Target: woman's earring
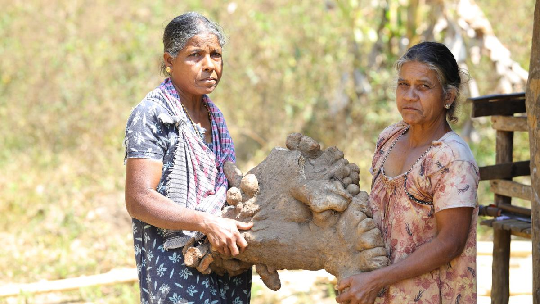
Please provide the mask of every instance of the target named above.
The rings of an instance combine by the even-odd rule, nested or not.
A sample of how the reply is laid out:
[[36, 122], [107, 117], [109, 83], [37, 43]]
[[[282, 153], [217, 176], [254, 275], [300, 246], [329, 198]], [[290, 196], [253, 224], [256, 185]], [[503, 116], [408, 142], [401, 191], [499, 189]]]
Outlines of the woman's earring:
[[445, 109], [450, 109], [451, 105], [452, 104], [445, 104], [444, 108], [445, 106]]
[[171, 69], [168, 65], [165, 70], [167, 74], [171, 75], [169, 74], [171, 74]]

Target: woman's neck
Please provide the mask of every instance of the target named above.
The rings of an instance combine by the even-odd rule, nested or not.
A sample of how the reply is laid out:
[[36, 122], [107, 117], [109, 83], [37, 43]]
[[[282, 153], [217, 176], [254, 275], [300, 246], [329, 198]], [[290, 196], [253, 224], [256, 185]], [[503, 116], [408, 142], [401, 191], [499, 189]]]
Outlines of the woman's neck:
[[203, 96], [201, 95], [197, 95], [189, 94], [180, 90], [178, 86], [173, 83], [173, 85], [175, 88], [179, 96], [181, 102], [185, 108], [187, 110], [191, 113], [196, 113], [200, 112], [202, 108], [202, 104]]
[[448, 132], [452, 131], [452, 130], [444, 118], [441, 120], [429, 125], [419, 125], [411, 124], [407, 133], [409, 133], [407, 137], [410, 147], [416, 147], [431, 144], [431, 142], [439, 139]]

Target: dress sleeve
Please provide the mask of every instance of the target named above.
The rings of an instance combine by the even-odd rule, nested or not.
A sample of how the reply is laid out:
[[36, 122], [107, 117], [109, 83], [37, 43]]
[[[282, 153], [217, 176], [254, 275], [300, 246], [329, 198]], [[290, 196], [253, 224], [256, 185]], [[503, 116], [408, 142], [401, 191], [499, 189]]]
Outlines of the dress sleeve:
[[477, 201], [477, 191], [479, 179], [478, 169], [474, 163], [464, 160], [454, 160], [431, 176], [431, 182], [433, 186], [433, 201], [436, 213], [445, 209], [463, 207], [476, 207]]
[[130, 158], [143, 158], [148, 159], [163, 160], [166, 150], [167, 137], [164, 124], [158, 118], [159, 114], [166, 111], [162, 107], [151, 101], [144, 100], [134, 108], [127, 122], [124, 142], [126, 150], [125, 159]]

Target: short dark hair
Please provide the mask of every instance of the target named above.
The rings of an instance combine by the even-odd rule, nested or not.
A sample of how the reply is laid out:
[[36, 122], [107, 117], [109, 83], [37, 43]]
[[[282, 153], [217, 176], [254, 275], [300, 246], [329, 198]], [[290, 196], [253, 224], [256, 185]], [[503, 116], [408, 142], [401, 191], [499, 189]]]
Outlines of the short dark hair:
[[460, 69], [452, 53], [444, 44], [436, 42], [422, 42], [409, 48], [405, 54], [397, 61], [395, 66], [397, 71], [399, 72], [404, 64], [408, 62], [414, 61], [426, 64], [430, 68], [436, 72], [439, 81], [443, 89], [444, 94], [451, 90], [455, 90], [456, 97], [450, 108], [447, 111], [447, 118], [452, 122], [457, 122], [457, 117], [455, 116], [455, 112], [460, 95], [460, 87], [463, 82], [461, 75], [466, 76], [467, 74], [464, 70]]
[[[194, 12], [188, 12], [176, 17], [170, 21], [164, 29], [163, 40], [164, 52], [169, 54], [174, 58], [177, 56], [178, 52], [184, 48], [188, 40], [194, 36], [204, 33], [209, 33], [213, 34], [217, 37], [221, 47], [223, 47], [226, 43], [226, 38], [221, 27], [216, 23], [210, 20], [201, 14]], [[161, 69], [162, 73], [166, 76], [165, 69], [166, 67], [164, 62], [162, 62]]]

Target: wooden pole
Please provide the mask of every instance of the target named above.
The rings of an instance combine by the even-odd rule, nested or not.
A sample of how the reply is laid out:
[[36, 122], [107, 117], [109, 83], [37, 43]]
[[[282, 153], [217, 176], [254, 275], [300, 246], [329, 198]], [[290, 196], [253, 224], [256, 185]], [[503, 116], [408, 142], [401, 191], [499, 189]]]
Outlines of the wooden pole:
[[536, 0], [534, 18], [534, 24], [531, 51], [530, 68], [526, 94], [527, 122], [528, 123], [530, 146], [532, 199], [531, 203], [532, 235], [532, 244], [533, 286], [532, 290], [533, 298], [533, 304], [540, 304], [540, 171], [540, 127], [539, 123], [540, 117], [540, 0]]
[[[494, 228], [493, 252], [492, 273], [492, 281], [491, 304], [508, 304], [509, 298], [509, 265], [510, 251], [511, 231], [500, 229]], [[513, 161], [513, 132], [496, 131], [496, 164], [509, 163]], [[499, 195], [495, 195], [495, 205], [511, 204], [511, 197]]]

